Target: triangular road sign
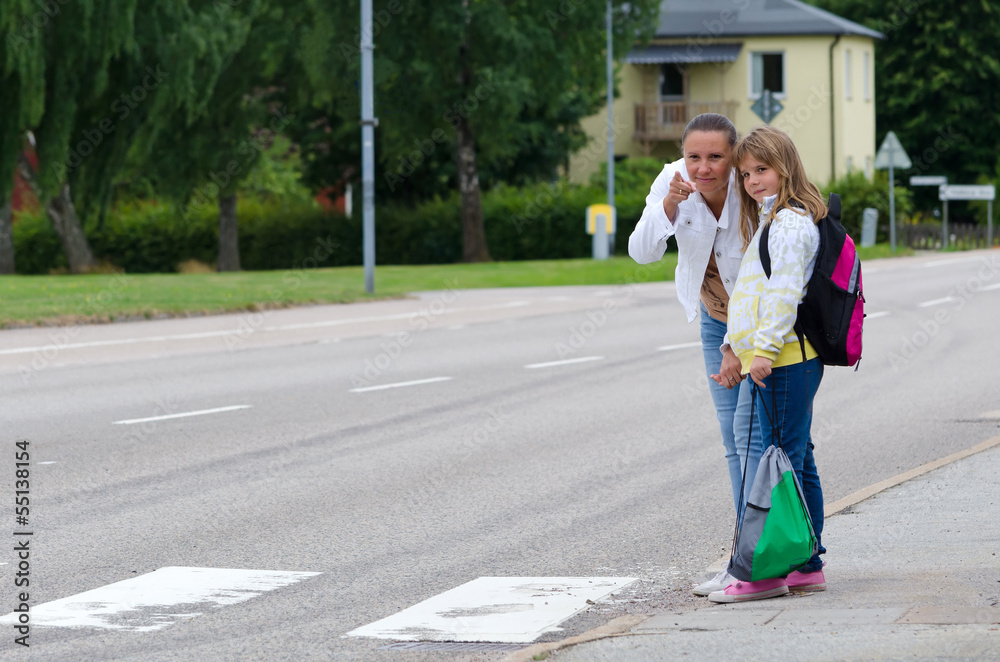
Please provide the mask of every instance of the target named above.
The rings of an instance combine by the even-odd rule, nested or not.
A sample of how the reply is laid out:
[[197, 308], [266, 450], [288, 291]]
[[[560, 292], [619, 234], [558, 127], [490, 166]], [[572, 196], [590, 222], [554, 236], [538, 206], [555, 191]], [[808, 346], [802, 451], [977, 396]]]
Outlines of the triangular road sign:
[[874, 166], [877, 169], [886, 169], [890, 167], [902, 169], [907, 169], [912, 167], [911, 161], [900, 142], [898, 138], [893, 131], [889, 131], [886, 136], [875, 157]]

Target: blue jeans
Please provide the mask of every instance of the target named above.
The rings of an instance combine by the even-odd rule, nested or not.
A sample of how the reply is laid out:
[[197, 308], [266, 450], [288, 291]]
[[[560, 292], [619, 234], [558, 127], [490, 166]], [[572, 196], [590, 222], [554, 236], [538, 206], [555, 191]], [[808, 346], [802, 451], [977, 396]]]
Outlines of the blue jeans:
[[[740, 487], [743, 477], [743, 469], [746, 468], [746, 479], [743, 494], [744, 507], [763, 451], [759, 421], [755, 421], [754, 430], [749, 430], [750, 408], [752, 395], [749, 380], [743, 380], [738, 388], [727, 389], [708, 378], [709, 386], [719, 421], [737, 517], [741, 517], [740, 506]], [[726, 323], [711, 318], [702, 303], [700, 313], [701, 338], [707, 375], [719, 374], [723, 354], [719, 350], [726, 333]], [[749, 462], [748, 457], [748, 434], [749, 438]]]
[[[760, 416], [763, 447], [779, 444], [774, 433], [780, 434], [780, 445], [784, 450], [797, 474], [819, 545], [818, 553], [799, 571], [812, 572], [822, 569], [822, 563], [818, 555], [827, 552], [820, 542], [824, 521], [822, 488], [813, 456], [814, 447], [810, 434], [813, 410], [813, 401], [823, 376], [824, 367], [819, 357], [805, 362], [774, 368], [771, 375], [764, 380], [765, 389], [760, 390], [754, 417]], [[767, 415], [774, 423], [773, 431]]]

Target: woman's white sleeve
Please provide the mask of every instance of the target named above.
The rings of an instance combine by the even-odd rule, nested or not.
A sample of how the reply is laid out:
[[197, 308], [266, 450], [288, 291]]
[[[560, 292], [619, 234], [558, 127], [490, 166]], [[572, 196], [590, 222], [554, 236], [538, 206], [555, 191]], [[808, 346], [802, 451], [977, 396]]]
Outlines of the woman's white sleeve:
[[669, 220], [663, 207], [663, 200], [669, 192], [669, 183], [676, 169], [668, 164], [655, 179], [647, 196], [645, 209], [629, 238], [628, 253], [639, 265], [655, 262], [662, 258], [667, 246], [667, 241], [674, 233], [673, 223]]

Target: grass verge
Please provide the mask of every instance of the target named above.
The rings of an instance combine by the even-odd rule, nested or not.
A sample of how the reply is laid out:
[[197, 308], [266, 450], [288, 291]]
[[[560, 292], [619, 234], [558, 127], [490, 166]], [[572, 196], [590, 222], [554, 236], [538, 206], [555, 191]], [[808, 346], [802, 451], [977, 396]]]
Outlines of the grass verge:
[[402, 266], [376, 266], [374, 295], [365, 293], [363, 267], [227, 273], [155, 274], [105, 274], [38, 276], [0, 276], [0, 328], [147, 319], [269, 309], [313, 304], [340, 303], [402, 297], [413, 291], [480, 288], [612, 284], [634, 281], [672, 280], [677, 254], [668, 254], [660, 261], [644, 268], [625, 256], [598, 262], [590, 259], [471, 264]]
[[[341, 303], [402, 297], [413, 291], [480, 288], [618, 284], [627, 282], [673, 280], [677, 253], [668, 253], [658, 263], [642, 266], [622, 255], [602, 262], [589, 259], [408, 266], [376, 266], [374, 295], [365, 293], [363, 267], [227, 273], [151, 274], [109, 274], [37, 276], [0, 276], [0, 328], [113, 321], [201, 315], [329, 303]], [[863, 260], [892, 256], [888, 244], [858, 250]], [[898, 249], [895, 256], [913, 254], [910, 249]]]

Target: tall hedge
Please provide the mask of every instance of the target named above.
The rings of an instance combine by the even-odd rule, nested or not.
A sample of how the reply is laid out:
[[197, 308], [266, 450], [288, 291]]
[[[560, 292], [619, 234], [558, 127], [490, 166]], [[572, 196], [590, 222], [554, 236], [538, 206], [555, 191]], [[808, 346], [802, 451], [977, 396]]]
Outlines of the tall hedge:
[[[519, 188], [499, 187], [483, 195], [487, 238], [493, 258], [502, 261], [588, 257], [591, 253], [591, 239], [585, 232], [586, 206], [606, 201], [604, 189], [556, 183]], [[313, 266], [309, 259], [320, 245], [334, 249], [319, 267], [362, 265], [362, 224], [359, 204], [351, 218], [321, 210], [310, 201], [287, 202], [251, 200], [239, 202], [240, 260], [245, 270], [272, 270]], [[218, 220], [211, 210], [184, 219], [174, 207], [149, 201], [121, 206], [111, 212], [101, 227], [87, 228], [87, 234], [97, 258], [130, 273], [175, 272], [179, 264], [191, 259], [210, 264], [217, 256]], [[376, 264], [429, 264], [452, 263], [461, 260], [460, 202], [457, 195], [444, 199], [435, 199], [416, 206], [386, 205], [376, 209]], [[22, 214], [13, 227], [17, 272], [37, 275], [66, 268], [59, 241], [44, 216]], [[624, 193], [618, 197], [616, 253], [627, 252], [627, 240], [643, 209], [645, 191]]]

